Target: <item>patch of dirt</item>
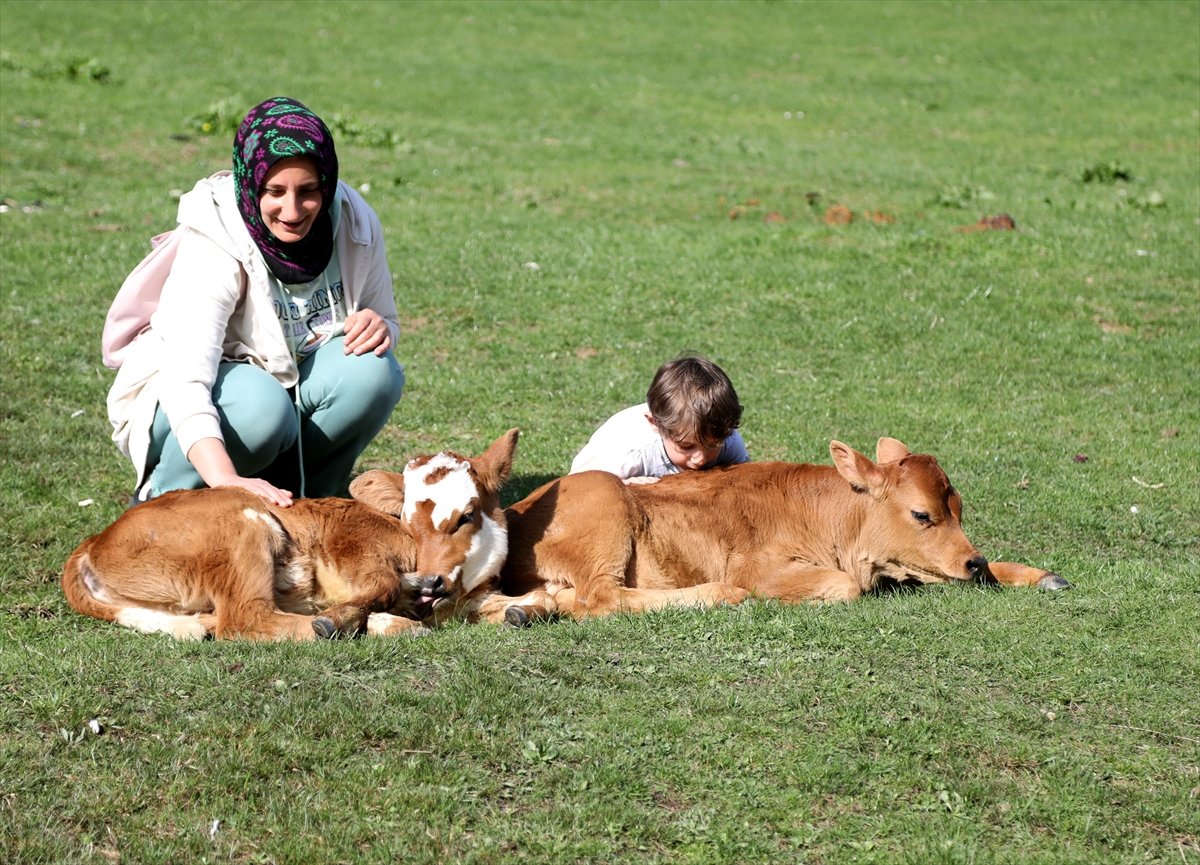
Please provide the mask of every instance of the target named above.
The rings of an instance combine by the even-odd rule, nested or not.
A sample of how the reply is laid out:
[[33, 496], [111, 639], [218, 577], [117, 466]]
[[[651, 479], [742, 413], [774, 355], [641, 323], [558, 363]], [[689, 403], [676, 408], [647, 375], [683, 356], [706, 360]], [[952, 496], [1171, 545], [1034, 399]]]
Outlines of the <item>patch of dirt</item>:
[[1127, 335], [1133, 333], [1133, 328], [1128, 325], [1122, 324], [1118, 322], [1109, 321], [1096, 316], [1095, 320], [1100, 329], [1105, 333], [1112, 334]]
[[976, 224], [957, 227], [956, 231], [964, 233], [993, 230], [1016, 230], [1015, 220], [1010, 215], [1002, 213], [994, 216], [983, 216]]
[[846, 206], [842, 204], [835, 204], [826, 209], [824, 216], [824, 221], [827, 225], [834, 226], [848, 225], [853, 222], [854, 216], [851, 210]]

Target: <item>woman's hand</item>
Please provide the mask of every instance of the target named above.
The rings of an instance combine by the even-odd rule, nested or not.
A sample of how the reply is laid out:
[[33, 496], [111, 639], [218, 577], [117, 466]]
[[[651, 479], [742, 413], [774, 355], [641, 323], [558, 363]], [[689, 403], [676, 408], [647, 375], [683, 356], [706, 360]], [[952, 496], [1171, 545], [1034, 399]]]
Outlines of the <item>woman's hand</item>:
[[203, 438], [196, 442], [186, 456], [196, 469], [207, 486], [211, 488], [223, 488], [234, 487], [244, 489], [275, 505], [286, 508], [292, 505], [293, 497], [290, 491], [281, 489], [260, 478], [246, 478], [239, 475], [230, 459], [222, 441], [216, 438]]
[[209, 486], [223, 488], [240, 488], [251, 492], [270, 503], [284, 508], [289, 507], [293, 504], [293, 497], [290, 491], [279, 489], [261, 478], [245, 478], [237, 475], [233, 475]]
[[346, 316], [345, 325], [344, 352], [348, 354], [361, 355], [372, 350], [378, 356], [384, 356], [392, 345], [391, 335], [386, 322], [379, 314], [370, 309], [363, 309]]

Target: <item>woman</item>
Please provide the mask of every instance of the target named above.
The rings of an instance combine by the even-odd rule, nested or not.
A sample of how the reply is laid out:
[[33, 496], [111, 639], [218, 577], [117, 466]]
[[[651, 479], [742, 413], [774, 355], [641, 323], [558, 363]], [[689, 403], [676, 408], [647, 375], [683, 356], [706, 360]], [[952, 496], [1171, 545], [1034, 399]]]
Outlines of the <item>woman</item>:
[[293, 495], [344, 495], [355, 461], [389, 417], [403, 390], [404, 374], [392, 353], [400, 329], [379, 219], [357, 192], [338, 180], [338, 164], [331, 133], [319, 118], [296, 100], [279, 96], [255, 106], [241, 123], [233, 144], [233, 169], [202, 180], [180, 200], [178, 249], [150, 324], [129, 347], [107, 401], [114, 441], [138, 471], [135, 503], [175, 489], [240, 486], [279, 506], [291, 505]]

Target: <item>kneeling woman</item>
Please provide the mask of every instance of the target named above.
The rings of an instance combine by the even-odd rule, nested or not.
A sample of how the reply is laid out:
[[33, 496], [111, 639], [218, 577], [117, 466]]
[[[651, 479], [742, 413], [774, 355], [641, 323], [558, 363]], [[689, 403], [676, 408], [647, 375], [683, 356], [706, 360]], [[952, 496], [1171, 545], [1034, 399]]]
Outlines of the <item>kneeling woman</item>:
[[233, 169], [202, 180], [179, 200], [176, 256], [149, 325], [129, 347], [107, 401], [114, 440], [139, 473], [134, 501], [143, 501], [171, 490], [239, 486], [283, 507], [295, 496], [343, 495], [357, 458], [386, 422], [402, 393], [405, 375], [392, 353], [400, 329], [379, 219], [357, 192], [338, 180], [338, 163], [331, 134], [322, 120], [297, 101], [280, 96], [255, 106], [241, 123], [233, 144]]

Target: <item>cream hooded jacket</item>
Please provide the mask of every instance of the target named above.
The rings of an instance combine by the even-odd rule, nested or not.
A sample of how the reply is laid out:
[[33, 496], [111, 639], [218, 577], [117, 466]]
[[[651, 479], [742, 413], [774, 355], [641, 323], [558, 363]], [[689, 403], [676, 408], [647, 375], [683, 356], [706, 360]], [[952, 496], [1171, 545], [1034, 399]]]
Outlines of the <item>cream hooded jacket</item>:
[[[150, 325], [130, 346], [106, 401], [115, 444], [134, 463], [139, 487], [146, 474], [151, 425], [159, 403], [184, 454], [201, 438], [223, 438], [211, 394], [220, 361], [248, 362], [269, 372], [286, 389], [298, 382], [298, 369], [276, 315], [274, 282], [237, 209], [232, 175], [225, 170], [201, 181], [180, 199], [177, 230], [185, 231]], [[387, 323], [393, 347], [399, 339], [398, 317], [379, 218], [354, 189], [339, 181], [335, 207], [339, 207], [335, 240], [348, 314], [371, 308]]]

